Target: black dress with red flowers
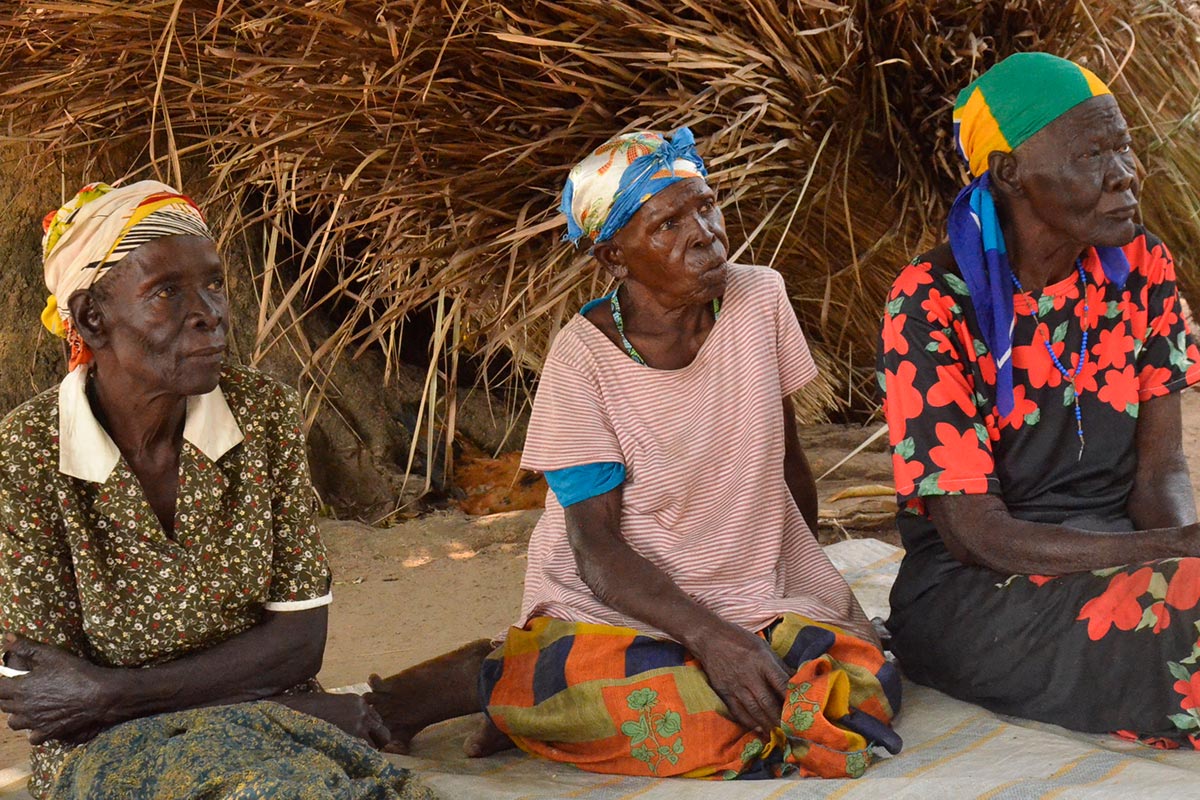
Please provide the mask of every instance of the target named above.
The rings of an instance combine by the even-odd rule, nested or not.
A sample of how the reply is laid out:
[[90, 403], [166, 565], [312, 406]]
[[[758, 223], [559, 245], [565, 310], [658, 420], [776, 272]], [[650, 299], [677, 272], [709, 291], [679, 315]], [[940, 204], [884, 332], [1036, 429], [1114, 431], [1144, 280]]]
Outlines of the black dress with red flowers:
[[[964, 565], [950, 555], [924, 509], [925, 496], [995, 493], [1015, 518], [1099, 531], [1134, 530], [1126, 507], [1136, 471], [1135, 436], [1140, 403], [1200, 381], [1200, 355], [1182, 318], [1172, 259], [1164, 243], [1142, 230], [1124, 250], [1132, 268], [1123, 287], [1108, 281], [1094, 250], [1084, 256], [1085, 287], [1077, 273], [1036, 293], [1014, 293], [1013, 412], [1001, 418], [996, 407], [996, 363], [979, 332], [968, 290], [945, 245], [912, 262], [895, 279], [885, 311], [877, 370], [889, 431], [900, 512], [898, 522], [906, 551], [891, 597], [893, 648], [909, 678], [997, 711], [1094, 732], [1128, 730], [1144, 736], [1200, 736], [1200, 559], [1172, 559], [1062, 576], [1011, 576]], [[1077, 368], [1084, 325], [1089, 332], [1088, 356], [1073, 383], [1054, 365], [1045, 343], [1070, 373]], [[1076, 427], [1076, 389], [1086, 443], [1082, 450]]]

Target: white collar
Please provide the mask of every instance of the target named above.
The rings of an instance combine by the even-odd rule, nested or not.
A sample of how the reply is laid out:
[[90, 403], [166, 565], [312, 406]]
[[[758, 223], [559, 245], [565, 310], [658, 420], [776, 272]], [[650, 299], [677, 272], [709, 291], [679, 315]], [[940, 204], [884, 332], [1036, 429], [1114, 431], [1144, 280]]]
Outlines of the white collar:
[[[59, 471], [70, 476], [97, 483], [105, 483], [117, 465], [120, 453], [115, 443], [95, 418], [86, 395], [87, 365], [81, 365], [64, 378], [59, 387], [58, 419], [60, 456]], [[214, 463], [243, 439], [243, 435], [219, 387], [206, 394], [187, 397], [183, 437]]]

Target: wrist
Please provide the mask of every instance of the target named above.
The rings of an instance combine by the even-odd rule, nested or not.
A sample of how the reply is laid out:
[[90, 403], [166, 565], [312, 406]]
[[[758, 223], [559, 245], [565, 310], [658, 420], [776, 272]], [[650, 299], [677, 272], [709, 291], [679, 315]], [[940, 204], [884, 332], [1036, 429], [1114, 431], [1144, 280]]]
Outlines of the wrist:
[[124, 668], [109, 668], [96, 666], [95, 671], [95, 706], [99, 719], [107, 726], [118, 724], [131, 718], [129, 711], [134, 702], [132, 690], [136, 683], [130, 679], [130, 674], [135, 670]]

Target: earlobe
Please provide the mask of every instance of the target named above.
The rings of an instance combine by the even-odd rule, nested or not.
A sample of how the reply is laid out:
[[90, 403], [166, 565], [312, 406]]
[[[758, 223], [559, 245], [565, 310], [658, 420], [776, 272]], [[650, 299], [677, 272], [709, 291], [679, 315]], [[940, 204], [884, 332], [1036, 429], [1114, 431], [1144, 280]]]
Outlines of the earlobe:
[[106, 341], [105, 325], [103, 315], [101, 310], [88, 290], [78, 290], [69, 298], [68, 305], [70, 309], [73, 325], [90, 349], [94, 351], [103, 346]]
[[623, 261], [623, 255], [619, 245], [609, 241], [595, 245], [593, 249], [593, 255], [610, 275], [618, 280], [622, 280], [628, 274], [628, 270]]
[[1006, 197], [1015, 197], [1024, 194], [1020, 176], [1020, 171], [1015, 154], [998, 151], [989, 154], [988, 161], [992, 184]]

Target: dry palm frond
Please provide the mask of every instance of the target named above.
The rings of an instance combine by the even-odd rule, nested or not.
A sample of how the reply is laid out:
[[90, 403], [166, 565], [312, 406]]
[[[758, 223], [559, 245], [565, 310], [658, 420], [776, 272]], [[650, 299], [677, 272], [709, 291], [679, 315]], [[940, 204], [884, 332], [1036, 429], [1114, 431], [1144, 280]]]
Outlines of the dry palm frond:
[[[1200, 255], [1200, 149], [1194, 123], [1199, 82], [1196, 18], [1189, 4], [1160, 0], [841, 3], [830, 0], [585, 0], [489, 2], [485, 0], [315, 0], [302, 4], [272, 0], [15, 0], [16, 11], [0, 19], [0, 104], [12, 136], [43, 143], [48, 163], [65, 152], [144, 142], [143, 168], [177, 181], [185, 163], [203, 162], [209, 177], [198, 193], [226, 238], [251, 225], [265, 225], [258, 349], [269, 348], [309, 313], [336, 314], [337, 331], [307, 354], [319, 398], [323, 362], [379, 346], [394, 365], [407, 316], [415, 310], [435, 306], [435, 348], [511, 354], [518, 365], [538, 368], [554, 329], [606, 283], [587, 257], [559, 241], [558, 192], [570, 164], [620, 130], [691, 125], [699, 138], [741, 259], [781, 269], [824, 369], [823, 383], [806, 399], [809, 418], [839, 405], [869, 409], [879, 310], [894, 270], [938, 237], [944, 211], [962, 177], [950, 137], [949, 109], [956, 91], [981, 70], [1013, 50], [1043, 48], [1080, 58], [1114, 82], [1149, 166], [1146, 218], [1190, 259]], [[452, 384], [450, 358], [434, 358], [428, 386]]]

